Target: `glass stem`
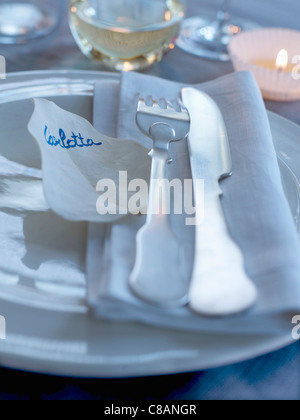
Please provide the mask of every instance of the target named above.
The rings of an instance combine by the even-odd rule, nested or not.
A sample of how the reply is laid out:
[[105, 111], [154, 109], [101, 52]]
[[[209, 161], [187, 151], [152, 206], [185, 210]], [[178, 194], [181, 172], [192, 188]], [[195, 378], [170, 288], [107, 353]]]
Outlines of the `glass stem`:
[[228, 25], [229, 24], [231, 19], [230, 6], [230, 0], [222, 0], [222, 2], [217, 16], [219, 29], [219, 33], [221, 36], [224, 32], [224, 27]]

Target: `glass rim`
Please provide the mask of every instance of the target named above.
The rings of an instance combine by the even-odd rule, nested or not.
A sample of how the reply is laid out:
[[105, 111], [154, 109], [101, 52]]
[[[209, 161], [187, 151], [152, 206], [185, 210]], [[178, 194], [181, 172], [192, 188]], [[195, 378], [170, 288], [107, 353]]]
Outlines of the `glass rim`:
[[[120, 33], [129, 34], [139, 32], [144, 32], [155, 31], [161, 29], [167, 28], [177, 23], [181, 23], [185, 16], [185, 10], [167, 21], [163, 21], [147, 25], [143, 25], [134, 27], [127, 25], [120, 26], [107, 22], [104, 20], [102, 21], [98, 19], [94, 19], [87, 16], [83, 13], [80, 14], [80, 16], [86, 23], [90, 24], [95, 27], [101, 29], [107, 29], [113, 32]], [[71, 1], [69, 12], [71, 16], [75, 14], [72, 10], [72, 7], [76, 7]], [[183, 6], [185, 6], [185, 0], [180, 0]]]

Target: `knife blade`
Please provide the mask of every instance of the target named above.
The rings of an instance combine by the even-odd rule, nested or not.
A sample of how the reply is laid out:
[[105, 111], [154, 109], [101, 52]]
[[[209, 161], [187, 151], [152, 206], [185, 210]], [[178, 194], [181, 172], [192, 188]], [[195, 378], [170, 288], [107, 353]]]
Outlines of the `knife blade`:
[[[257, 290], [254, 284], [245, 272], [243, 254], [230, 235], [227, 226], [220, 199], [223, 193], [220, 186], [220, 181], [232, 174], [232, 160], [226, 128], [221, 112], [215, 102], [207, 95], [193, 88], [183, 88], [182, 93], [182, 101], [190, 113], [191, 125], [188, 141], [194, 188], [196, 212], [196, 232], [195, 259], [190, 291], [190, 308], [197, 313], [208, 316], [229, 316], [249, 309], [257, 301]], [[202, 197], [196, 188], [196, 179], [205, 181], [204, 220], [199, 210], [203, 208]]]

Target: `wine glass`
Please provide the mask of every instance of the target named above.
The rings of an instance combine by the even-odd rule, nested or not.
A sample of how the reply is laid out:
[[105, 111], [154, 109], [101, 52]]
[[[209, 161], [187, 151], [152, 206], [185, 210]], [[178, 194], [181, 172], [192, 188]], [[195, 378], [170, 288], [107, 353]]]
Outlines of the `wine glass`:
[[161, 60], [166, 52], [175, 47], [175, 40], [179, 33], [185, 14], [185, 0], [70, 0], [70, 27], [75, 40], [83, 53], [89, 58], [97, 61], [109, 69], [120, 71], [142, 70]]
[[59, 24], [63, 15], [64, 2], [60, 0], [15, 0], [11, 1], [5, 0], [0, 0], [0, 44], [14, 44], [23, 43], [33, 39], [49, 35]]
[[227, 48], [231, 38], [245, 30], [255, 29], [259, 26], [252, 22], [246, 20], [240, 19], [236, 21], [231, 21], [230, 4], [230, 0], [223, 0], [217, 14], [217, 18], [213, 20], [203, 17], [196, 17], [188, 19], [183, 22], [181, 33], [177, 41], [177, 45], [186, 52], [201, 57], [213, 60], [223, 61], [225, 62], [230, 60]]

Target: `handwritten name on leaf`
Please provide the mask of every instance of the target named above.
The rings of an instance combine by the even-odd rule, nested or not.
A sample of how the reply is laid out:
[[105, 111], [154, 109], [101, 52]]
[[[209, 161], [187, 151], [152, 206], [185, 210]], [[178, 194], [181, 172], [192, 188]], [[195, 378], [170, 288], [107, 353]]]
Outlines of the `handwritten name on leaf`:
[[73, 131], [71, 136], [67, 140], [67, 137], [63, 129], [59, 129], [59, 138], [56, 137], [50, 134], [49, 131], [48, 126], [45, 126], [44, 135], [46, 142], [51, 146], [59, 146], [64, 149], [67, 149], [79, 147], [79, 148], [97, 146], [101, 146], [102, 142], [95, 143], [93, 139], [86, 139], [79, 133], [77, 136]]

